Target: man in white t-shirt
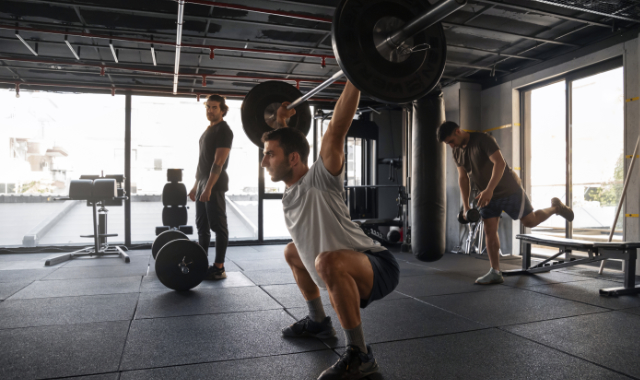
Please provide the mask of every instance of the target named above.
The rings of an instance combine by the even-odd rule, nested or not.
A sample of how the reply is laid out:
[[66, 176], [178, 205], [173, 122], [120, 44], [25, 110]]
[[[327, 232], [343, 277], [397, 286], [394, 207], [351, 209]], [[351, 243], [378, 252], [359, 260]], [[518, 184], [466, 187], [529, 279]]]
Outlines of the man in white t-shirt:
[[308, 337], [329, 338], [335, 335], [330, 318], [325, 315], [318, 287], [327, 288], [332, 306], [337, 314], [346, 336], [347, 348], [340, 360], [320, 375], [320, 380], [341, 379], [360, 379], [378, 371], [378, 366], [371, 350], [365, 343], [359, 310], [395, 290], [399, 280], [399, 267], [393, 255], [366, 235], [350, 218], [348, 209], [344, 200], [344, 145], [346, 136], [358, 106], [360, 92], [348, 81], [335, 107], [332, 119], [323, 138], [319, 157], [310, 168], [307, 163], [310, 148], [305, 135], [298, 130], [286, 128], [286, 120], [295, 114], [295, 109], [286, 110], [287, 101], [279, 109], [277, 115], [280, 128], [263, 134], [264, 156], [261, 166], [267, 168], [273, 182], [283, 181], [287, 186], [282, 199], [286, 223], [293, 240], [285, 249], [285, 257], [292, 270], [298, 286], [308, 305], [309, 313], [305, 318], [283, 329], [283, 335], [289, 337]]

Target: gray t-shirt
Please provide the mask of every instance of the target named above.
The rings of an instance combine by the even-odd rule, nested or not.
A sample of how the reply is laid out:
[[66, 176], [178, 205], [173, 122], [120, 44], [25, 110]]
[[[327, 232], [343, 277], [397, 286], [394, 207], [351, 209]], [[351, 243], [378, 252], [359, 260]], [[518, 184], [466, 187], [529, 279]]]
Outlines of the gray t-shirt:
[[343, 184], [344, 170], [337, 176], [333, 176], [325, 167], [320, 156], [306, 174], [297, 182], [285, 190], [282, 200], [286, 224], [303, 263], [314, 281], [320, 288], [327, 288], [315, 269], [315, 259], [322, 252], [344, 249], [362, 252], [369, 250], [373, 252], [386, 250], [379, 243], [369, 238], [355, 222], [351, 221], [348, 209], [344, 200], [344, 189]]

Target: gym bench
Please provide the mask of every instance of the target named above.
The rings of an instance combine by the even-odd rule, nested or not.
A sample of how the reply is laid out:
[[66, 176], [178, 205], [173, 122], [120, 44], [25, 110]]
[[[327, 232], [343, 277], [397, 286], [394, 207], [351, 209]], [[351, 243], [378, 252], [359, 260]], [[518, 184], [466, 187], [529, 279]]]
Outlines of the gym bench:
[[[530, 274], [546, 272], [556, 269], [578, 265], [592, 263], [608, 259], [624, 260], [624, 287], [605, 288], [599, 290], [600, 295], [614, 296], [640, 293], [640, 285], [635, 285], [637, 250], [640, 246], [640, 242], [622, 242], [618, 243], [594, 242], [530, 234], [520, 234], [515, 237], [524, 243], [524, 250], [522, 254], [522, 269], [503, 271], [503, 275], [508, 276], [523, 274]], [[558, 248], [560, 252], [535, 265], [531, 266], [531, 248], [532, 244]], [[572, 251], [586, 252], [589, 257], [581, 258], [571, 257], [568, 261], [562, 260], [552, 261], [559, 256], [566, 253], [569, 257]]]

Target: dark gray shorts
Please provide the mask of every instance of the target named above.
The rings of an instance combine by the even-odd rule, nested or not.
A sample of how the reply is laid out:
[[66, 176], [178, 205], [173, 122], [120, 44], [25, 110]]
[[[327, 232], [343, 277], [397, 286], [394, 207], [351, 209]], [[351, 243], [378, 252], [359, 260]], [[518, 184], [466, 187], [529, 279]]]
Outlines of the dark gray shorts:
[[382, 299], [396, 288], [399, 282], [399, 266], [393, 254], [387, 250], [376, 252], [367, 251], [363, 252], [369, 259], [373, 269], [374, 277], [373, 286], [370, 297], [366, 300], [362, 299], [360, 301], [360, 307], [363, 309], [376, 300]]

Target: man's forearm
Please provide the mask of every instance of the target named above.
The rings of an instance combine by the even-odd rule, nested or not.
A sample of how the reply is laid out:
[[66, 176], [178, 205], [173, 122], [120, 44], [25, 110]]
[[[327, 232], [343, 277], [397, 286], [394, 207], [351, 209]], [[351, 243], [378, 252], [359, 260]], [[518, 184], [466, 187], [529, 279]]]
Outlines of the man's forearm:
[[468, 178], [468, 177], [466, 179], [462, 178], [459, 178], [459, 186], [461, 195], [465, 209], [469, 209], [470, 207], [469, 203], [470, 189], [470, 182]]
[[218, 179], [222, 170], [222, 166], [215, 164], [212, 167], [206, 186], [206, 191], [210, 191], [217, 182]]
[[488, 190], [492, 192], [494, 191], [501, 179], [503, 175], [506, 164], [503, 163], [502, 165], [498, 164], [494, 164], [494, 165], [491, 178], [485, 190]]

